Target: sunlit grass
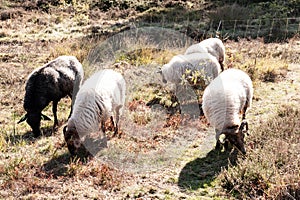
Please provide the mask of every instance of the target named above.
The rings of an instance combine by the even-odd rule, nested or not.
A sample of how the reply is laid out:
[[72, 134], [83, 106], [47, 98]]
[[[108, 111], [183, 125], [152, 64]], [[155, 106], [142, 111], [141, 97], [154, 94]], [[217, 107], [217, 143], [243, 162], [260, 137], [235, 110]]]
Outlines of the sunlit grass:
[[245, 159], [240, 159], [237, 166], [233, 166], [228, 169], [223, 171], [220, 176], [222, 186], [235, 197], [239, 198], [247, 198], [251, 197], [256, 198], [261, 197], [273, 199], [287, 197], [290, 192], [293, 195], [299, 191], [298, 185], [300, 178], [300, 163], [298, 157], [300, 149], [299, 143], [300, 139], [300, 130], [298, 125], [300, 120], [300, 111], [298, 107], [294, 107], [294, 105], [281, 105], [277, 112], [277, 115], [269, 119], [255, 128], [248, 140], [249, 142], [248, 146], [249, 150]]
[[[84, 160], [70, 156], [63, 137], [62, 130], [70, 111], [71, 100], [67, 98], [59, 101], [58, 114], [60, 125], [56, 131], [52, 131], [53, 121], [43, 121], [41, 125], [45, 134], [35, 139], [27, 123], [15, 124], [24, 112], [21, 101], [24, 91], [18, 89], [26, 77], [23, 73], [29, 74], [33, 68], [61, 55], [74, 55], [82, 62], [99, 41], [89, 36], [89, 31], [72, 26], [73, 31], [88, 35], [84, 38], [73, 38], [72, 32], [67, 25], [69, 21], [76, 26], [90, 26], [91, 16], [87, 15], [89, 1], [73, 1], [69, 5], [65, 4], [61, 8], [76, 13], [71, 20], [66, 12], [51, 14], [34, 12], [19, 19], [20, 31], [12, 31], [7, 28], [16, 25], [6, 20], [0, 34], [0, 39], [4, 44], [11, 42], [14, 48], [0, 55], [1, 64], [8, 66], [1, 84], [11, 86], [0, 88], [5, 94], [1, 104], [0, 157], [0, 198], [45, 198], [76, 198], [105, 199], [105, 195], [110, 195], [111, 199], [116, 196], [126, 198], [144, 198], [178, 199], [183, 198], [198, 199], [204, 197], [215, 199], [283, 198], [288, 194], [295, 195], [299, 189], [299, 144], [298, 130], [299, 112], [297, 104], [287, 105], [280, 102], [288, 94], [298, 95], [297, 85], [283, 85], [291, 60], [299, 60], [291, 52], [297, 51], [285, 45], [278, 44], [279, 47], [286, 46], [285, 48], [274, 48], [270, 45], [260, 43], [250, 46], [251, 42], [241, 41], [233, 47], [229, 49], [230, 42], [225, 43], [227, 50], [227, 67], [239, 68], [247, 72], [253, 80], [255, 89], [254, 109], [249, 112], [249, 123], [251, 127], [251, 135], [246, 138], [247, 154], [244, 159], [239, 158], [237, 165], [223, 165], [215, 170], [219, 161], [227, 163], [228, 155], [214, 153], [207, 155], [198, 148], [203, 144], [212, 149], [215, 141], [205, 141], [201, 136], [187, 149], [183, 157], [169, 165], [165, 163], [169, 155], [161, 155], [157, 149], [164, 148], [167, 143], [172, 143], [182, 132], [178, 131], [182, 120], [179, 112], [170, 117], [163, 109], [178, 106], [171, 89], [163, 84], [144, 84], [144, 76], [140, 84], [128, 79], [128, 88], [131, 83], [138, 85], [127, 94], [128, 100], [125, 109], [133, 109], [124, 115], [120, 125], [124, 135], [111, 141], [119, 149], [109, 149], [112, 162], [122, 162], [119, 155], [126, 155], [127, 151], [131, 151], [133, 159], [126, 161], [128, 166], [149, 169], [150, 164], [165, 166], [158, 170], [152, 169], [153, 174], [135, 169], [125, 169], [128, 175], [116, 166], [105, 163], [100, 159]], [[129, 65], [119, 71], [125, 72], [133, 67], [151, 69], [151, 65], [157, 68], [168, 62], [174, 55], [184, 52], [184, 49], [156, 49], [139, 40], [133, 51], [120, 54], [114, 62], [125, 62]], [[155, 9], [144, 13], [150, 22], [173, 21], [163, 26], [181, 30], [187, 27], [199, 30], [192, 24], [173, 23], [185, 21], [187, 16], [202, 22], [198, 10], [187, 13], [184, 9], [177, 10], [167, 9]], [[180, 172], [185, 169], [189, 172], [201, 172], [196, 174], [191, 173], [187, 182], [193, 184], [186, 190], [178, 189]], [[164, 108], [160, 110], [150, 109], [146, 104], [152, 100]], [[53, 119], [51, 104], [42, 112]], [[52, 33], [60, 28], [63, 33], [59, 37]], [[209, 133], [198, 130], [191, 134], [203, 135]], [[27, 45], [35, 50], [27, 49], [22, 52], [18, 50]], [[143, 158], [134, 159], [139, 152], [145, 153]], [[5, 1], [0, 7], [5, 9], [11, 2]], [[10, 63], [17, 63], [20, 68], [10, 68]], [[146, 152], [153, 152], [153, 158], [148, 159]], [[9, 93], [15, 93], [16, 99], [8, 98]], [[130, 175], [130, 171], [141, 171], [135, 178], [136, 173]], [[196, 121], [191, 127], [197, 126]], [[24, 25], [27, 19], [28, 24]]]

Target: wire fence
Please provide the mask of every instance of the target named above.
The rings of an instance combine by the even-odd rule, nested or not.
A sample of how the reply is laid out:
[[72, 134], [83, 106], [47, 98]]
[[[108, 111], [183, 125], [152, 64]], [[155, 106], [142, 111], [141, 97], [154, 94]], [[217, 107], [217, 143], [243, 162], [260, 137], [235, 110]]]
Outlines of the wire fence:
[[[300, 32], [300, 18], [275, 18], [271, 19], [262, 19], [240, 20], [222, 21], [221, 29], [220, 30], [220, 35], [227, 36], [233, 39], [240, 37], [245, 38], [252, 38], [263, 37], [267, 41], [282, 41], [299, 34]], [[212, 22], [211, 25], [210, 30], [213, 30], [216, 26], [216, 22]]]
[[148, 26], [157, 26], [165, 28], [169, 28], [177, 30], [181, 32], [185, 32], [189, 36], [195, 39], [201, 40], [201, 39], [213, 36], [215, 36], [217, 32], [221, 38], [231, 39], [246, 38], [250, 38], [254, 39], [259, 37], [264, 39], [265, 42], [275, 42], [284, 41], [290, 38], [300, 34], [300, 17], [284, 18], [258, 19], [236, 20], [207, 21], [203, 21], [188, 19], [181, 21], [176, 21], [175, 17], [173, 21], [166, 17], [162, 16], [159, 20], [155, 19], [150, 19], [146, 22], [142, 20], [137, 20], [133, 22], [135, 27]]

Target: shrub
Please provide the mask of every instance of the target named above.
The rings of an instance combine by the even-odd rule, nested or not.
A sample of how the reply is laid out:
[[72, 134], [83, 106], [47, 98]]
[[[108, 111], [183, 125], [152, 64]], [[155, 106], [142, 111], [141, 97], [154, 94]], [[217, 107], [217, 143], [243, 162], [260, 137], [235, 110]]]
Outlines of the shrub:
[[289, 199], [300, 199], [300, 193], [299, 195], [300, 187], [299, 183], [300, 177], [300, 160], [298, 160], [300, 148], [299, 144], [300, 138], [300, 129], [299, 125], [300, 117], [300, 110], [291, 105], [282, 105], [278, 110], [277, 115], [254, 129], [248, 140], [248, 149], [247, 158], [239, 160], [237, 166], [233, 166], [222, 172], [220, 176], [221, 184], [229, 193], [239, 199], [254, 199], [263, 197], [273, 199], [282, 199], [289, 196]]

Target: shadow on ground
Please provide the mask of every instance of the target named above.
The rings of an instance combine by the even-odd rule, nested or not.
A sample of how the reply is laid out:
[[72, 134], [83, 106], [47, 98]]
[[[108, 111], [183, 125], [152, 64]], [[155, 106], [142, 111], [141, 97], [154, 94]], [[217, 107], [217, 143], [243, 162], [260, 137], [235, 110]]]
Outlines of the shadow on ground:
[[178, 185], [181, 189], [186, 190], [184, 189], [195, 190], [207, 186], [211, 186], [212, 181], [213, 182], [217, 175], [223, 168], [227, 168], [229, 164], [236, 165], [237, 152], [235, 150], [231, 153], [228, 151], [220, 152], [222, 151], [213, 149], [205, 156], [201, 158], [198, 158], [186, 164], [179, 174]]
[[63, 154], [56, 157], [54, 157], [43, 165], [42, 168], [45, 173], [54, 177], [65, 176], [67, 173], [68, 168], [67, 166], [70, 162], [72, 158], [70, 154], [66, 152], [66, 153]]
[[21, 141], [26, 141], [28, 143], [34, 142], [40, 138], [41, 137], [50, 137], [56, 133], [57, 129], [55, 130], [54, 131], [52, 126], [50, 126], [48, 127], [41, 128], [42, 134], [41, 136], [35, 137], [32, 131], [27, 131], [26, 133], [22, 134], [11, 134], [6, 136], [6, 141], [10, 141], [13, 144], [19, 143]]

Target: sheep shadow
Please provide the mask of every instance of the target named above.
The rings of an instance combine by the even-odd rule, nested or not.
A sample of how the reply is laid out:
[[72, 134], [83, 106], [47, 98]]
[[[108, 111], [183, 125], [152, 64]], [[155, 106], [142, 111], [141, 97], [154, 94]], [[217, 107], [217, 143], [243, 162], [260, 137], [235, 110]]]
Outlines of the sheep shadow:
[[57, 127], [54, 129], [53, 130], [53, 126], [49, 126], [45, 127], [42, 127], [41, 130], [42, 134], [36, 137], [32, 131], [31, 130], [26, 132], [23, 135], [22, 133], [18, 134], [11, 134], [5, 137], [6, 141], [11, 141], [13, 143], [17, 143], [21, 141], [30, 142], [28, 143], [34, 142], [40, 138], [43, 137], [50, 137], [56, 134], [59, 127]]
[[10, 141], [13, 144], [19, 143], [21, 141], [25, 141], [26, 143], [30, 143], [34, 142], [40, 138], [41, 137], [50, 137], [56, 133], [56, 131], [53, 131], [53, 130], [52, 126], [47, 127], [41, 128], [42, 132], [43, 133], [39, 136], [38, 137], [34, 136], [34, 133], [30, 130], [31, 131], [26, 131], [23, 135], [22, 133], [14, 134], [10, 134], [5, 137], [6, 141]]
[[235, 149], [231, 154], [230, 151], [225, 151], [221, 152], [220, 150], [213, 149], [205, 156], [194, 160], [186, 164], [179, 174], [178, 185], [180, 189], [185, 190], [196, 190], [200, 188], [204, 188], [206, 186], [210, 186], [216, 177], [218, 173], [220, 173], [223, 168], [227, 169], [229, 164], [236, 165], [237, 156], [237, 152]]
[[68, 169], [67, 165], [72, 161], [72, 156], [67, 152], [63, 154], [53, 158], [44, 164], [43, 163], [42, 169], [48, 176], [56, 178], [62, 176], [66, 176]]

